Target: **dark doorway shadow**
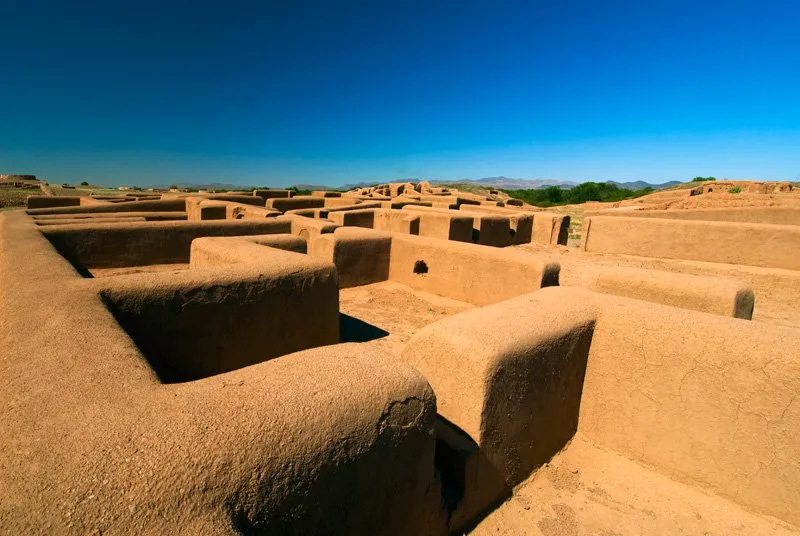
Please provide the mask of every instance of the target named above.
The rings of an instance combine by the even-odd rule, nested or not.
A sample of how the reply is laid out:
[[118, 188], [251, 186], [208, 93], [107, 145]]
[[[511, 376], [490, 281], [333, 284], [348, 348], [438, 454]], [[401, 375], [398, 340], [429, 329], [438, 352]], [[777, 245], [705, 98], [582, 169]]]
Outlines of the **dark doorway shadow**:
[[360, 343], [367, 342], [388, 336], [390, 333], [378, 327], [346, 314], [340, 313], [340, 342], [344, 343], [349, 342], [356, 342]]

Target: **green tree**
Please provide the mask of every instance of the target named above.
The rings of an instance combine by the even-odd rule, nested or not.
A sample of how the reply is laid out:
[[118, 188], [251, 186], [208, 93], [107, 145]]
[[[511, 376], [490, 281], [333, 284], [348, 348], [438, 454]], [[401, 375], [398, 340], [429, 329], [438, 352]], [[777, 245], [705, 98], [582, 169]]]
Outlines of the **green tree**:
[[592, 182], [586, 182], [569, 189], [564, 189], [554, 186], [541, 189], [505, 190], [508, 195], [514, 198], [520, 199], [530, 204], [543, 207], [572, 204], [578, 204], [590, 201], [614, 202], [646, 195], [654, 191], [650, 186], [639, 190], [633, 190], [619, 187], [613, 184]]
[[292, 195], [310, 195], [312, 191], [307, 189], [300, 189], [296, 186], [292, 186], [287, 189], [295, 193]]

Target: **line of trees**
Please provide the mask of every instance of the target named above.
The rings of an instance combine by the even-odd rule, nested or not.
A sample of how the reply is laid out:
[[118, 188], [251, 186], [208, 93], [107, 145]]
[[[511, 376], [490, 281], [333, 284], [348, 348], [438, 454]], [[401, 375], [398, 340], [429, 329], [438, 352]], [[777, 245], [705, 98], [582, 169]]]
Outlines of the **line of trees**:
[[544, 207], [583, 203], [589, 201], [615, 202], [643, 196], [653, 192], [653, 188], [649, 187], [638, 190], [633, 190], [606, 183], [587, 182], [568, 189], [564, 189], [554, 186], [538, 189], [504, 190], [508, 195], [533, 205]]

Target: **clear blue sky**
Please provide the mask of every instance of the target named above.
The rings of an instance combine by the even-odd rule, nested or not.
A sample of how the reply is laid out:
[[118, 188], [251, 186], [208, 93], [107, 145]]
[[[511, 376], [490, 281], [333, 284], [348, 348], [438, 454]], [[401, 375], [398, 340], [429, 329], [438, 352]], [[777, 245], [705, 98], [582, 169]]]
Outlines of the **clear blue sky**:
[[492, 2], [380, 1], [149, 2], [0, 0], [0, 172], [31, 173], [56, 181], [147, 184], [184, 181], [274, 185], [298, 183], [330, 184], [407, 178], [452, 179], [497, 176], [575, 180], [684, 180], [699, 175], [733, 178], [800, 180], [800, 1], [727, 1], [677, 0]]

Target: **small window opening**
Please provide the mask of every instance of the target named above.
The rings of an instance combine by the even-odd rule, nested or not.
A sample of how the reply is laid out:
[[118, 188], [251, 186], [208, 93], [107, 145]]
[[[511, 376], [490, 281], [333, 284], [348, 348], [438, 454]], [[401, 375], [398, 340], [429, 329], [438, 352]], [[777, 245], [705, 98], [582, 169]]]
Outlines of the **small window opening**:
[[416, 274], [424, 274], [428, 273], [428, 267], [426, 263], [422, 260], [417, 260], [414, 265], [413, 272]]

